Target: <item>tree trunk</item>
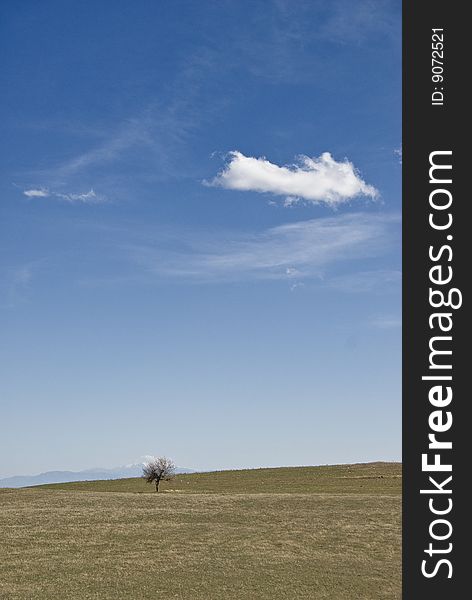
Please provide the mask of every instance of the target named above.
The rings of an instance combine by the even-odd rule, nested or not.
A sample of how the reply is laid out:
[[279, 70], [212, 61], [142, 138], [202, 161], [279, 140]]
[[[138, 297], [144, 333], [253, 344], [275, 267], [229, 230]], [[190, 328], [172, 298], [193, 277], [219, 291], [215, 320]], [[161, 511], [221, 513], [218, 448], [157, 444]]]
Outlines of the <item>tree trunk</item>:
[[155, 484], [156, 490], [156, 494], [159, 490], [159, 486], [160, 480], [156, 480]]

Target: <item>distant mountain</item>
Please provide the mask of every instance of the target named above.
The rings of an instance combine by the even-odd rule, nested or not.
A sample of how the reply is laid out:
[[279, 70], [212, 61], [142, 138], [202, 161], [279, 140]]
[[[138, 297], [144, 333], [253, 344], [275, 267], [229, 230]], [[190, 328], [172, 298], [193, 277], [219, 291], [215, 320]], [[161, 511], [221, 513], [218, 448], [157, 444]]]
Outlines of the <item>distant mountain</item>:
[[[142, 473], [142, 464], [134, 464], [110, 469], [98, 468], [79, 471], [51, 471], [29, 476], [16, 476], [0, 479], [0, 488], [19, 488], [51, 483], [63, 483], [77, 481], [88, 481], [139, 477]], [[195, 471], [184, 468], [176, 468], [176, 473], [190, 473]]]

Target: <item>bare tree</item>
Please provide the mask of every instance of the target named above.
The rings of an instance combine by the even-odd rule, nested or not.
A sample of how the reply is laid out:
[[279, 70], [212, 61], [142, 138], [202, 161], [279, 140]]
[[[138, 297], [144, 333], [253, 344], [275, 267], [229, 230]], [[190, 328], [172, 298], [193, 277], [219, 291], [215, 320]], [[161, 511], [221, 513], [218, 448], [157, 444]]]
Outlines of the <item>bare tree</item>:
[[143, 465], [143, 472], [142, 476], [146, 481], [148, 483], [155, 483], [156, 491], [157, 493], [159, 490], [159, 485], [161, 481], [167, 481], [172, 479], [175, 475], [175, 465], [173, 461], [165, 457], [155, 457]]

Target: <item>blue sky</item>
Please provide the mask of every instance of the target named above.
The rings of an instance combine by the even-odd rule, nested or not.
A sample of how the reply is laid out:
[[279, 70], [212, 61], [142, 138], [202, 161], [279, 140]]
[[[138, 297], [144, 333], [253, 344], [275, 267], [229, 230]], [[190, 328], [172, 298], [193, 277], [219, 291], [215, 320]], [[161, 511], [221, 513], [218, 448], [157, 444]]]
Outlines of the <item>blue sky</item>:
[[169, 455], [181, 466], [199, 469], [333, 463], [400, 458], [401, 452], [401, 301], [401, 60], [400, 1], [202, 1], [76, 2], [68, 1], [20, 2], [2, 2], [2, 88], [0, 316], [1, 320], [2, 410], [0, 475], [127, 464], [144, 455]]

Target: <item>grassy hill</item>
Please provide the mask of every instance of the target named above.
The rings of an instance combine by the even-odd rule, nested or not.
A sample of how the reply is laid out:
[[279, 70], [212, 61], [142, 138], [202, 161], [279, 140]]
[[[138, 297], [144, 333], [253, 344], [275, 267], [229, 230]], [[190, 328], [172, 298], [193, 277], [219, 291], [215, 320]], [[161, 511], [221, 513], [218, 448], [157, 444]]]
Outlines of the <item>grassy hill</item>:
[[0, 526], [3, 540], [0, 549], [0, 597], [13, 600], [40, 599], [172, 599], [197, 600], [209, 599], [300, 600], [372, 600], [401, 598], [401, 465], [389, 463], [230, 471], [182, 475], [164, 485], [158, 495], [140, 479], [55, 484], [20, 490], [0, 490]]
[[[179, 475], [170, 482], [162, 482], [159, 492], [200, 493], [325, 493], [347, 493], [351, 492], [365, 494], [378, 493], [399, 493], [401, 485], [401, 466], [397, 463], [369, 463], [365, 464], [308, 467], [294, 467], [233, 470], [214, 472], [185, 474]], [[52, 484], [36, 486], [45, 489], [56, 489], [107, 492], [155, 493], [154, 486], [148, 484], [141, 478]]]

